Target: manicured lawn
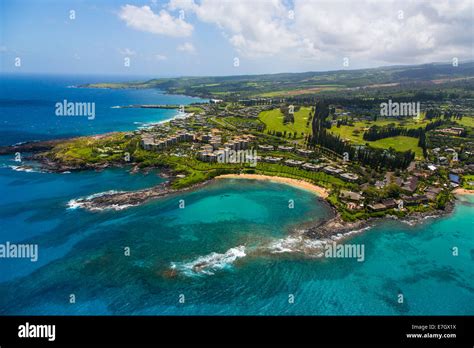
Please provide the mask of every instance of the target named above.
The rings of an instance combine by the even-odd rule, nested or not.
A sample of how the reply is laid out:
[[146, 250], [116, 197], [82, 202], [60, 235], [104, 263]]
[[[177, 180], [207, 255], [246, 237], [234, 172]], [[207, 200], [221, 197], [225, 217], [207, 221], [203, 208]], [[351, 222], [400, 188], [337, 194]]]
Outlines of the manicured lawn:
[[456, 120], [456, 122], [462, 126], [469, 127], [473, 127], [474, 129], [474, 117], [462, 116], [464, 117], [460, 120]]
[[347, 139], [357, 145], [363, 145], [367, 143], [374, 147], [386, 149], [391, 147], [398, 151], [402, 151], [413, 150], [418, 158], [422, 158], [422, 149], [418, 145], [418, 139], [404, 136], [400, 136], [377, 140], [378, 141], [367, 141], [363, 139], [363, 134], [366, 129], [374, 125], [383, 126], [394, 123], [398, 126], [410, 129], [421, 127], [423, 127], [429, 122], [424, 120], [418, 121], [411, 119], [402, 120], [384, 119], [374, 121], [355, 122], [353, 126], [342, 125], [341, 127], [332, 126], [330, 130], [333, 134], [339, 135], [343, 139]]
[[420, 121], [416, 121], [412, 119], [408, 119], [402, 121], [390, 119], [380, 119], [382, 120], [373, 121], [355, 122], [353, 126], [345, 126], [343, 125], [339, 127], [332, 126], [330, 130], [333, 134], [338, 134], [342, 139], [347, 139], [358, 145], [367, 143], [363, 139], [363, 133], [365, 129], [369, 128], [374, 125], [380, 126], [384, 126], [389, 124], [394, 123], [398, 126], [407, 128], [408, 129], [412, 129], [426, 126], [428, 122], [424, 120]]
[[405, 151], [410, 150], [414, 151], [417, 158], [422, 158], [423, 154], [422, 155], [422, 150], [418, 145], [418, 140], [417, 138], [402, 136], [393, 137], [377, 140], [378, 141], [369, 142], [370, 145], [377, 148], [387, 149], [391, 147], [398, 151]]
[[365, 144], [367, 142], [362, 139], [364, 127], [366, 126], [357, 126], [357, 123], [353, 126], [341, 125], [340, 127], [334, 126], [332, 126], [330, 130], [333, 134], [338, 135], [339, 135], [341, 139], [346, 139], [357, 145]]
[[310, 108], [306, 107], [302, 107], [299, 111], [295, 112], [295, 120], [294, 124], [290, 123], [283, 125], [283, 115], [279, 109], [275, 109], [267, 111], [263, 111], [259, 116], [259, 119], [266, 124], [267, 127], [265, 131], [269, 130], [273, 131], [279, 131], [283, 133], [284, 131], [293, 133], [297, 132], [298, 135], [297, 138], [302, 138], [301, 133], [303, 132], [307, 134], [311, 133], [311, 124], [306, 128], [306, 123], [309, 116]]

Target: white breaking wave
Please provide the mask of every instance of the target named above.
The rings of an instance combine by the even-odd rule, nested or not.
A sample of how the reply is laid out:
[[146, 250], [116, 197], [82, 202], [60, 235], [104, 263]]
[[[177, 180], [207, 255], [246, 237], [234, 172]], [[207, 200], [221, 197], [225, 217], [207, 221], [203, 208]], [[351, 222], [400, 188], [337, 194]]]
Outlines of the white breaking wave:
[[254, 248], [249, 251], [243, 245], [236, 247], [230, 249], [224, 253], [218, 253], [214, 252], [204, 256], [200, 256], [192, 261], [186, 262], [171, 262], [170, 270], [176, 271], [188, 276], [214, 275], [216, 271], [229, 268], [233, 265], [236, 260], [248, 256], [247, 251], [252, 254], [261, 252], [273, 254], [290, 253], [300, 253], [306, 256], [320, 258], [324, 256], [326, 246], [343, 239], [363, 232], [371, 228], [370, 226], [360, 229], [347, 232], [343, 234], [339, 233], [333, 236], [319, 240], [306, 237], [302, 234], [289, 236], [285, 238], [275, 240], [267, 244]]
[[[109, 191], [93, 194], [88, 196], [84, 198], [72, 199], [67, 203], [68, 208], [66, 209], [71, 210], [76, 209], [84, 206], [86, 202], [98, 197], [120, 193], [125, 192], [123, 191], [109, 190]], [[120, 210], [133, 206], [129, 204], [122, 205], [118, 205], [114, 204], [109, 206], [105, 208], [91, 208], [91, 210], [103, 210], [107, 209]]]
[[39, 173], [43, 173], [43, 172], [34, 168], [30, 167], [20, 166], [11, 165], [8, 167], [15, 171], [21, 172], [25, 172], [32, 173], [32, 172]]
[[176, 270], [187, 276], [208, 275], [213, 275], [216, 271], [228, 268], [237, 260], [246, 256], [245, 249], [244, 245], [236, 247], [230, 249], [223, 254], [214, 252], [204, 256], [201, 256], [190, 262], [171, 262], [171, 269]]
[[371, 228], [369, 226], [364, 228], [344, 233], [345, 234], [339, 233], [328, 238], [320, 239], [314, 239], [308, 238], [302, 235], [294, 235], [273, 241], [264, 248], [273, 254], [288, 253], [302, 253], [308, 256], [315, 257], [322, 257], [324, 254], [324, 250], [327, 244], [330, 244], [353, 235], [358, 234]]
[[168, 119], [160, 120], [162, 121], [146, 122], [138, 122], [134, 124], [141, 124], [141, 126], [136, 128], [141, 130], [146, 129], [152, 128], [152, 127], [163, 124], [169, 122], [173, 120], [184, 119], [190, 116], [192, 114], [179, 112], [176, 115]]

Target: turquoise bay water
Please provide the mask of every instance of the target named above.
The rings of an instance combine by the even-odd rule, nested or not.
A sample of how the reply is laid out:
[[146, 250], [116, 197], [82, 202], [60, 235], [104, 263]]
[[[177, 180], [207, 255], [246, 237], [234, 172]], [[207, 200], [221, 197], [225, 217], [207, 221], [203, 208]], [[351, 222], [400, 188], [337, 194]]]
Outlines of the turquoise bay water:
[[[10, 156], [1, 156], [0, 163], [0, 243], [33, 243], [39, 245], [39, 258], [36, 263], [26, 259], [0, 259], [0, 315], [30, 314], [191, 315], [201, 314], [246, 315], [383, 315], [401, 315], [474, 314], [474, 200], [472, 196], [461, 197], [452, 215], [439, 219], [432, 219], [414, 227], [395, 221], [384, 222], [346, 242], [365, 245], [365, 262], [358, 262], [354, 259], [316, 259], [293, 253], [272, 254], [270, 246], [287, 238], [289, 232], [304, 223], [328, 218], [328, 208], [313, 194], [286, 185], [245, 180], [222, 180], [198, 190], [153, 201], [141, 206], [118, 211], [89, 212], [68, 207], [71, 200], [110, 190], [134, 190], [155, 185], [163, 181], [156, 173], [130, 175], [125, 169], [62, 174], [14, 171], [15, 163]], [[175, 111], [165, 110], [112, 109], [111, 106], [138, 103], [190, 103], [195, 99], [179, 96], [167, 96], [155, 90], [146, 91], [73, 89], [68, 85], [93, 81], [89, 78], [9, 78], [2, 78], [0, 105], [0, 145], [32, 140], [132, 129], [145, 122], [158, 121], [172, 117]], [[74, 101], [96, 101], [98, 113], [95, 120], [54, 118], [54, 103], [65, 98]], [[397, 303], [397, 294], [404, 294], [404, 304]], [[459, 256], [452, 256], [452, 247], [459, 247]], [[289, 199], [296, 201], [294, 209], [287, 208]], [[69, 303], [70, 294], [75, 294], [76, 304]], [[294, 303], [288, 302], [289, 294], [294, 295]], [[130, 256], [125, 256], [125, 248], [130, 248]], [[180, 200], [184, 200], [184, 208], [179, 208]]]
[[[1, 202], [2, 240], [38, 243], [40, 256], [37, 264], [26, 260], [1, 260], [0, 314], [143, 314], [147, 315], [164, 314], [285, 315], [378, 314], [399, 315], [474, 314], [474, 242], [472, 213], [474, 205], [473, 197], [463, 197], [452, 215], [413, 227], [397, 222], [386, 222], [347, 241], [365, 244], [365, 262], [358, 262], [354, 259], [310, 259], [300, 255], [254, 252], [286, 237], [288, 231], [305, 221], [322, 219], [328, 216], [328, 209], [313, 194], [286, 185], [248, 180], [222, 180], [194, 192], [189, 192], [120, 211], [87, 212], [79, 209], [67, 209], [67, 202], [71, 199], [109, 190], [137, 189], [161, 182], [156, 173], [132, 175], [120, 170], [109, 170], [99, 173], [52, 174], [19, 172], [3, 167], [0, 171], [0, 186], [6, 189]], [[212, 267], [201, 273], [192, 272], [192, 266], [203, 261], [214, 262]], [[454, 246], [459, 247], [459, 256], [453, 257], [450, 249]], [[76, 294], [76, 304], [68, 304], [69, 294]], [[404, 294], [405, 304], [397, 304], [398, 293]], [[288, 199], [295, 199], [295, 209], [288, 209]], [[293, 304], [288, 303], [289, 294], [296, 296]], [[130, 257], [124, 254], [124, 247], [130, 247]], [[185, 295], [185, 304], [179, 304], [180, 295]], [[185, 203], [184, 209], [178, 208], [181, 198]]]

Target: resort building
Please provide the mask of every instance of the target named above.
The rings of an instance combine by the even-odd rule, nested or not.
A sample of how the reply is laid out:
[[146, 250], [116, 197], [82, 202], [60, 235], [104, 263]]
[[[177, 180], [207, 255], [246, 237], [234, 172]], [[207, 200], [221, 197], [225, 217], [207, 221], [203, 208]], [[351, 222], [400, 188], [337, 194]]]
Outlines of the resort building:
[[206, 162], [216, 162], [217, 160], [217, 155], [212, 152], [206, 151], [200, 151], [199, 153], [198, 151], [198, 156], [199, 160]]
[[301, 155], [304, 156], [308, 157], [309, 156], [315, 152], [311, 150], [301, 149], [297, 149], [296, 152]]
[[286, 152], [290, 152], [294, 150], [294, 148], [293, 147], [280, 145], [279, 147], [278, 145], [278, 150]]
[[324, 166], [320, 165], [317, 165], [310, 163], [305, 163], [302, 167], [303, 169], [311, 171], [318, 171]]
[[354, 182], [358, 180], [359, 179], [358, 175], [351, 173], [344, 173], [340, 174], [340, 177], [345, 180], [350, 182]]
[[304, 161], [289, 159], [285, 161], [285, 164], [291, 167], [298, 167], [302, 165], [303, 163], [304, 165]]
[[270, 145], [258, 145], [258, 149], [265, 151], [272, 151], [274, 150], [274, 146]]
[[327, 166], [323, 168], [323, 171], [328, 174], [333, 175], [338, 175], [343, 172], [343, 170], [338, 168], [335, 168], [331, 166]]
[[265, 162], [272, 163], [277, 163], [281, 162], [282, 158], [278, 157], [276, 157], [266, 156], [264, 159]]

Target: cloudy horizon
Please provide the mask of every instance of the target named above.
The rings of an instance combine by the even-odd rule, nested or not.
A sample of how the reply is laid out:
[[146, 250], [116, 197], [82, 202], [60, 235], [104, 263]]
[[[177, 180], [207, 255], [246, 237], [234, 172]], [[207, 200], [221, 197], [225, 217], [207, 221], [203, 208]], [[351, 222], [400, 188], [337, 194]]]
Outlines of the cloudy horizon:
[[461, 62], [474, 59], [473, 42], [474, 33], [473, 4], [470, 0], [454, 1], [446, 0], [433, 2], [404, 0], [364, 1], [270, 0], [245, 0], [237, 2], [213, 0], [125, 1], [95, 2], [69, 1], [30, 2], [5, 0], [2, 5], [0, 45], [0, 69], [4, 73], [111, 74], [136, 76], [237, 75], [370, 68], [395, 65], [413, 65], [437, 62], [451, 63], [454, 58]]

